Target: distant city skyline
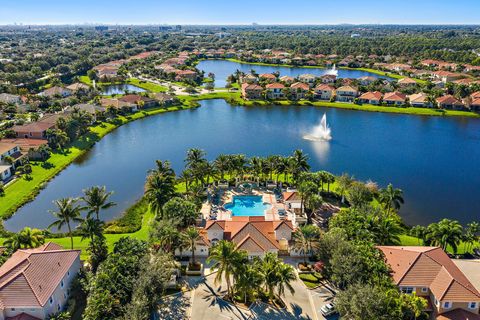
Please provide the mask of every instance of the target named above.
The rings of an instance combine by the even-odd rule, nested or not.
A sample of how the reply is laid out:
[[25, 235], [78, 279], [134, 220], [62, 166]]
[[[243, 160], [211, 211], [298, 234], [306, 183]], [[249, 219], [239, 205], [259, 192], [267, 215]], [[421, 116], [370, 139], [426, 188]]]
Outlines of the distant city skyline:
[[256, 23], [265, 25], [270, 24], [302, 25], [307, 24], [315, 25], [334, 24], [479, 24], [480, 0], [459, 0], [455, 1], [435, 0], [365, 0], [360, 2], [355, 0], [333, 1], [303, 0], [294, 2], [295, 5], [276, 0], [245, 0], [235, 3], [219, 0], [186, 0], [175, 2], [169, 2], [150, 0], [138, 0], [134, 2], [125, 0], [84, 0], [80, 2], [69, 2], [62, 0], [21, 0], [5, 0], [0, 11], [0, 24], [31, 24], [35, 25], [54, 24], [134, 24], [138, 25], [157, 24], [206, 25], [245, 25]]

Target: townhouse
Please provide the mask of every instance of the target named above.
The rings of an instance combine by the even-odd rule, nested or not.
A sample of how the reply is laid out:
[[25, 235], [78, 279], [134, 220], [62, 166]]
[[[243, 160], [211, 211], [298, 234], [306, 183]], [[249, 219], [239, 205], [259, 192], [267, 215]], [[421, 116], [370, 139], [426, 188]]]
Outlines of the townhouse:
[[383, 102], [388, 105], [393, 105], [400, 106], [405, 104], [406, 100], [406, 95], [400, 92], [396, 91], [395, 92], [391, 92], [385, 93], [384, 97], [383, 98]]
[[408, 98], [409, 102], [412, 107], [425, 107], [429, 108], [433, 107], [433, 103], [429, 100], [428, 96], [426, 93], [420, 92], [421, 93], [416, 93], [408, 96]]
[[381, 102], [382, 97], [382, 93], [378, 91], [373, 91], [375, 92], [367, 92], [362, 94], [358, 99], [360, 103], [363, 103], [375, 105], [379, 105]]
[[335, 92], [335, 88], [327, 84], [320, 84], [316, 86], [314, 90], [314, 96], [316, 99], [327, 100], [331, 100], [334, 96]]
[[270, 83], [266, 85], [266, 95], [268, 99], [280, 99], [284, 97], [284, 93], [283, 91], [285, 87], [283, 84], [276, 82], [274, 83]]
[[241, 93], [243, 98], [249, 100], [257, 100], [262, 98], [263, 88], [259, 85], [252, 83], [252, 84], [245, 82], [241, 85]]
[[352, 86], [346, 85], [347, 86], [342, 86], [336, 89], [336, 100], [340, 102], [353, 102], [358, 95], [358, 90]]
[[290, 87], [290, 93], [293, 100], [297, 100], [304, 99], [310, 90], [309, 84], [301, 82], [295, 82], [297, 83], [293, 83]]
[[439, 108], [444, 109], [452, 109], [459, 110], [464, 109], [465, 106], [462, 101], [451, 95], [445, 95], [447, 96], [442, 96], [436, 99]]

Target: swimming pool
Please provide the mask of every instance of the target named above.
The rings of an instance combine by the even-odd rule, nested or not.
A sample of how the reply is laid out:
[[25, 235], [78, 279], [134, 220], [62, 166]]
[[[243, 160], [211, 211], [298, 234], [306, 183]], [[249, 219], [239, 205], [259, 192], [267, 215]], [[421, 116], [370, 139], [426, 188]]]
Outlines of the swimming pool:
[[233, 201], [224, 205], [225, 209], [230, 210], [233, 216], [264, 216], [266, 210], [270, 208], [272, 204], [263, 203], [262, 196], [233, 196]]

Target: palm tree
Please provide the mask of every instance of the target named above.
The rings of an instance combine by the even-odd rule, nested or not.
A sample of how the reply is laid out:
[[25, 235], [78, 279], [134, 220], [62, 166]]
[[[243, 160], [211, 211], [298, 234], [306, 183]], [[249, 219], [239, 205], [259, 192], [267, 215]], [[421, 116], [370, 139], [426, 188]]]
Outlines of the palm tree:
[[95, 186], [88, 189], [83, 190], [84, 195], [81, 199], [86, 203], [87, 215], [89, 219], [94, 212], [98, 221], [99, 219], [99, 213], [101, 210], [105, 210], [112, 207], [116, 205], [113, 201], [108, 201], [113, 192], [106, 192], [106, 187]]
[[299, 173], [307, 171], [311, 168], [310, 167], [308, 163], [308, 157], [304, 154], [302, 150], [296, 149], [290, 159], [290, 169], [294, 180], [296, 183]]
[[392, 209], [399, 210], [402, 204], [404, 203], [403, 194], [402, 190], [394, 188], [392, 184], [390, 184], [384, 189], [380, 190], [379, 198], [379, 202], [382, 203], [387, 211], [388, 212]]
[[324, 174], [324, 182], [327, 183], [327, 192], [330, 192], [330, 185], [335, 182], [335, 177], [334, 175], [330, 173], [325, 171]]
[[14, 233], [8, 238], [4, 241], [4, 245], [8, 248], [13, 252], [21, 248], [22, 244], [22, 240], [20, 234], [21, 233]]
[[224, 276], [227, 284], [227, 292], [229, 297], [233, 298], [232, 286], [231, 282], [231, 278], [235, 271], [245, 260], [245, 253], [236, 249], [235, 243], [226, 240], [222, 240], [215, 244], [210, 251], [210, 255], [207, 259], [207, 263], [213, 262], [212, 269], [216, 269], [218, 271], [215, 278], [215, 284], [221, 281]]
[[292, 267], [281, 262], [276, 254], [271, 252], [267, 252], [261, 262], [261, 267], [260, 267], [264, 277], [265, 286], [267, 291], [268, 296], [272, 301], [274, 298], [274, 291], [277, 286], [279, 295], [283, 295], [285, 291], [285, 287], [289, 289], [294, 294], [294, 290], [290, 283], [292, 281], [296, 279], [295, 273]]
[[220, 175], [220, 179], [223, 180], [224, 180], [224, 176], [226, 171], [229, 169], [231, 161], [231, 158], [224, 154], [220, 154], [214, 161], [213, 164], [217, 171]]
[[275, 170], [277, 174], [276, 181], [277, 185], [278, 183], [279, 177], [282, 173], [284, 176], [284, 181], [287, 182], [288, 167], [289, 159], [290, 158], [286, 157], [279, 156], [276, 166]]
[[187, 155], [185, 161], [187, 165], [187, 167], [194, 168], [200, 163], [206, 161], [205, 158], [206, 153], [202, 150], [197, 148], [192, 148], [187, 151]]
[[191, 250], [191, 264], [192, 266], [196, 264], [195, 259], [195, 253], [197, 242], [201, 239], [201, 235], [199, 231], [196, 227], [192, 226], [185, 230], [185, 237], [188, 242], [188, 249]]
[[242, 294], [244, 298], [244, 303], [247, 304], [249, 299], [253, 297], [255, 290], [259, 288], [262, 284], [264, 279], [262, 274], [259, 270], [256, 265], [248, 264], [244, 264], [239, 268], [239, 272], [235, 274], [236, 281], [235, 285], [236, 291]]
[[469, 244], [467, 248], [465, 248], [465, 252], [469, 252], [470, 251], [473, 244], [478, 238], [478, 234], [480, 231], [480, 224], [477, 222], [470, 222], [472, 223], [468, 223], [465, 231], [464, 240], [465, 244]]
[[179, 180], [185, 183], [185, 188], [186, 193], [189, 193], [189, 188], [191, 180], [192, 182], [193, 176], [192, 171], [189, 169], [184, 169], [179, 177]]
[[301, 212], [303, 213], [305, 205], [305, 203], [309, 201], [309, 197], [310, 198], [318, 193], [318, 188], [316, 184], [312, 181], [306, 180], [301, 183], [298, 187], [298, 191], [301, 197]]
[[85, 218], [82, 222], [77, 228], [80, 232], [82, 236], [81, 238], [82, 242], [83, 240], [88, 238], [92, 242], [93, 242], [95, 237], [102, 237], [103, 235], [104, 226], [104, 222], [97, 219], [93, 219], [90, 217]]
[[338, 190], [340, 193], [342, 197], [342, 198], [341, 202], [344, 203], [345, 199], [345, 194], [352, 184], [354, 180], [353, 177], [349, 176], [348, 174], [344, 173], [338, 179]]
[[145, 189], [145, 195], [148, 202], [151, 210], [156, 214], [160, 214], [160, 217], [163, 218], [163, 207], [165, 203], [172, 198], [175, 193], [175, 184], [174, 177], [170, 175], [161, 174], [155, 173], [151, 173], [147, 178]]
[[20, 232], [20, 238], [22, 243], [25, 248], [35, 248], [43, 244], [45, 240], [44, 235], [42, 231], [38, 229], [33, 229], [29, 227], [24, 227]]
[[277, 274], [278, 272], [277, 289], [278, 294], [281, 298], [285, 293], [285, 289], [288, 289], [292, 295], [295, 291], [291, 284], [292, 281], [296, 280], [296, 275], [294, 269], [291, 265], [283, 263], [279, 263], [281, 264], [278, 264], [278, 269]]
[[412, 227], [409, 233], [410, 233], [410, 235], [417, 238], [420, 245], [420, 241], [422, 241], [422, 245], [426, 245], [427, 238], [426, 240], [427, 232], [427, 228], [424, 226], [419, 225]]
[[155, 172], [159, 174], [164, 175], [174, 176], [175, 174], [174, 170], [171, 168], [171, 164], [170, 161], [165, 160], [167, 161], [156, 160], [156, 163], [157, 167], [149, 172], [151, 173]]
[[445, 252], [449, 244], [455, 253], [457, 253], [458, 245], [461, 241], [463, 237], [463, 229], [459, 222], [455, 220], [443, 219], [439, 222], [430, 224], [427, 229], [428, 231], [428, 238], [433, 241], [434, 244], [440, 246]]
[[370, 229], [374, 235], [376, 244], [381, 245], [397, 245], [400, 241], [400, 235], [404, 233], [404, 229], [400, 226], [399, 220], [388, 214], [380, 214], [378, 215], [372, 215], [369, 220], [370, 224]]
[[305, 206], [307, 214], [307, 223], [310, 224], [312, 223], [312, 218], [315, 211], [317, 209], [321, 207], [323, 203], [323, 199], [320, 195], [316, 194], [312, 194], [306, 199], [305, 204]]
[[55, 225], [59, 231], [65, 224], [68, 229], [68, 233], [71, 240], [71, 249], [73, 249], [73, 237], [71, 229], [71, 222], [81, 222], [80, 214], [82, 209], [78, 204], [77, 206], [78, 198], [64, 198], [54, 201], [58, 211], [49, 211], [58, 219], [48, 226], [48, 229]]
[[293, 239], [294, 241], [294, 248], [302, 254], [304, 258], [304, 265], [307, 266], [307, 254], [312, 252], [312, 250], [318, 243], [320, 235], [320, 231], [318, 227], [314, 225], [306, 225], [300, 227], [295, 231]]

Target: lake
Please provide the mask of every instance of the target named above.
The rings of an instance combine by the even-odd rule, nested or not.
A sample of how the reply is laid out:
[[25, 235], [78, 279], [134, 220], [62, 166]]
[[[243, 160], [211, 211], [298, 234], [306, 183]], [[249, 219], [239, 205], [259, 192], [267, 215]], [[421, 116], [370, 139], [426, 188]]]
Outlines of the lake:
[[[273, 66], [265, 66], [234, 62], [226, 60], [202, 60], [197, 66], [198, 69], [204, 71], [206, 77], [210, 72], [215, 74], [215, 87], [224, 87], [226, 84], [226, 80], [228, 76], [234, 73], [237, 69], [245, 73], [249, 73], [253, 68], [258, 74], [280, 72], [280, 76], [286, 76], [297, 77], [302, 74], [312, 74], [317, 76], [321, 76], [327, 73], [329, 69], [319, 68], [307, 68], [295, 67]], [[359, 78], [365, 76], [371, 76], [378, 78], [391, 79], [391, 78], [374, 74], [369, 72], [356, 70], [338, 69], [338, 78]]]
[[102, 90], [101, 95], [109, 95], [120, 94], [124, 94], [128, 92], [132, 93], [145, 92], [146, 90], [142, 88], [129, 84], [116, 84], [112, 85], [102, 86], [101, 89]]
[[[145, 178], [148, 170], [154, 168], [156, 159], [169, 160], [178, 174], [183, 167], [186, 150], [193, 147], [204, 149], [211, 160], [221, 153], [244, 153], [249, 156], [266, 156], [272, 154], [290, 155], [294, 149], [301, 149], [309, 155], [312, 170], [326, 170], [336, 174], [347, 172], [362, 180], [372, 179], [384, 187], [389, 182], [404, 190], [405, 204], [400, 212], [407, 224], [427, 224], [445, 217], [457, 219], [464, 224], [479, 218], [480, 198], [476, 195], [480, 187], [480, 120], [464, 118], [442, 118], [367, 112], [306, 106], [237, 107], [229, 105], [222, 100], [201, 101], [201, 108], [167, 113], [149, 117], [126, 124], [106, 136], [80, 159], [68, 167], [49, 183], [36, 199], [22, 208], [10, 219], [5, 222], [6, 229], [17, 231], [25, 226], [44, 228], [54, 220], [48, 211], [53, 208], [52, 201], [61, 197], [80, 196], [82, 189], [95, 185], [106, 185], [108, 190], [116, 191], [113, 199], [119, 205], [102, 213], [104, 219], [108, 220], [116, 217], [142, 195]], [[319, 122], [325, 112], [334, 137], [329, 143], [309, 141], [301, 138]]]

